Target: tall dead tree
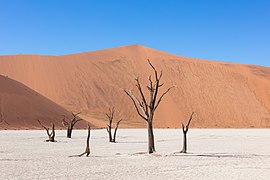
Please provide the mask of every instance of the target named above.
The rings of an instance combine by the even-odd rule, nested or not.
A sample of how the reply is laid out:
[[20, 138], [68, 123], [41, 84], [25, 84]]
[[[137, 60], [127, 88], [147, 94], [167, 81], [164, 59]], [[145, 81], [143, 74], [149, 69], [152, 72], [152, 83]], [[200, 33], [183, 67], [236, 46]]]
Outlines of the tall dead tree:
[[90, 132], [91, 128], [89, 123], [87, 123], [88, 135], [87, 134], [86, 144], [86, 148], [84, 153], [83, 151], [83, 153], [79, 155], [71, 156], [69, 157], [80, 157], [84, 155], [85, 154], [86, 154], [87, 158], [90, 154]]
[[50, 133], [50, 128], [47, 127], [43, 125], [40, 121], [41, 120], [37, 120], [38, 122], [46, 131], [49, 139], [45, 141], [48, 142], [55, 142], [55, 132], [54, 123], [51, 123], [51, 127], [52, 129]]
[[114, 131], [114, 135], [112, 137], [112, 125], [114, 117], [115, 110], [113, 109], [115, 108], [109, 108], [109, 112], [107, 113], [106, 114], [106, 115], [108, 119], [107, 130], [109, 138], [109, 142], [114, 142], [115, 144], [116, 140], [116, 136], [117, 130], [119, 126], [119, 125], [122, 120], [118, 120], [116, 123]]
[[186, 153], [187, 151], [187, 134], [191, 120], [192, 120], [194, 113], [193, 111], [186, 126], [182, 123], [183, 138], [183, 149], [179, 152], [182, 153]]
[[154, 136], [153, 129], [153, 124], [154, 114], [162, 99], [174, 86], [173, 86], [169, 88], [158, 97], [159, 88], [163, 86], [164, 85], [160, 81], [162, 77], [162, 71], [158, 74], [157, 70], [155, 68], [151, 63], [149, 59], [148, 58], [148, 62], [150, 66], [154, 72], [154, 83], [151, 76], [148, 77], [149, 84], [147, 88], [149, 92], [149, 102], [147, 102], [145, 95], [143, 91], [138, 77], [135, 79], [137, 88], [139, 93], [139, 96], [135, 96], [131, 90], [128, 91], [124, 90], [127, 95], [129, 96], [132, 101], [139, 116], [146, 121], [148, 129], [148, 153], [152, 153], [155, 152]]
[[78, 120], [78, 115], [81, 113], [76, 113], [76, 114], [72, 112], [71, 112], [73, 116], [73, 117], [70, 121], [66, 121], [65, 118], [64, 114], [63, 117], [62, 123], [65, 128], [67, 128], [67, 138], [71, 138], [73, 129], [76, 123], [82, 120], [84, 120], [79, 118]]

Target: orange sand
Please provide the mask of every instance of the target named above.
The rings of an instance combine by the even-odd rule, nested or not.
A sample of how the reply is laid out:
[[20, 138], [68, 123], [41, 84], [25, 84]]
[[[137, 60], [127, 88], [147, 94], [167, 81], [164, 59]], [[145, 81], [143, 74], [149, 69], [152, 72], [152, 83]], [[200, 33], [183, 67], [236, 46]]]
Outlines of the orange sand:
[[[140, 76], [144, 87], [147, 82], [147, 78], [152, 72], [147, 62], [148, 57], [156, 68], [163, 71], [163, 80], [165, 84], [161, 91], [172, 85], [177, 85], [164, 99], [156, 112], [154, 127], [180, 127], [182, 121], [187, 121], [191, 112], [195, 111], [197, 115], [192, 122], [192, 127], [232, 127], [270, 127], [270, 68], [251, 65], [242, 65], [195, 59], [174, 55], [138, 45], [127, 46], [90, 52], [60, 56], [20, 55], [0, 56], [0, 74], [4, 75], [21, 82], [65, 108], [76, 112], [83, 111], [83, 117], [98, 127], [104, 127], [106, 123], [105, 113], [110, 106], [115, 106], [117, 118], [125, 118], [122, 127], [142, 127], [146, 124], [136, 113], [131, 101], [124, 93], [122, 89], [132, 89], [136, 92], [134, 77]], [[42, 103], [33, 107], [28, 114], [33, 112], [41, 114], [49, 119], [55, 119], [57, 115], [67, 111], [46, 99], [45, 105], [54, 104], [44, 109]], [[12, 122], [30, 128], [35, 122], [22, 114], [15, 115], [21, 119], [13, 118]], [[16, 101], [16, 106], [23, 108], [23, 113], [30, 109], [20, 101]], [[38, 95], [37, 98], [44, 99], [44, 97]], [[16, 110], [10, 106], [9, 110]], [[31, 90], [33, 98], [35, 93]]]

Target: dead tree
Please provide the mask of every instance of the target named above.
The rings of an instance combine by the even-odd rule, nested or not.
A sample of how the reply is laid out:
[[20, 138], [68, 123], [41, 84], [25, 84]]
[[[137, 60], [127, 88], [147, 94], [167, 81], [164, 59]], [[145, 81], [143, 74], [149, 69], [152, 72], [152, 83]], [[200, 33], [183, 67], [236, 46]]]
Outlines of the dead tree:
[[1, 119], [0, 121], [0, 125], [6, 123], [4, 122], [6, 121]]
[[114, 135], [112, 141], [113, 142], [115, 143], [116, 141], [116, 133], [118, 129], [119, 125], [122, 120], [121, 119], [117, 121], [116, 124], [114, 132]]
[[71, 138], [72, 132], [74, 127], [76, 123], [82, 120], [83, 119], [78, 119], [78, 115], [81, 113], [77, 113], [75, 114], [72, 112], [73, 117], [69, 122], [65, 120], [65, 116], [63, 114], [63, 118], [62, 123], [65, 128], [67, 128], [67, 138]]
[[192, 120], [194, 113], [193, 111], [186, 126], [184, 126], [183, 122], [182, 124], [183, 138], [183, 149], [179, 152], [182, 153], [186, 153], [187, 151], [187, 134], [191, 120]]
[[90, 125], [91, 124], [87, 123], [88, 131], [88, 133], [86, 143], [86, 148], [84, 153], [83, 151], [83, 153], [79, 155], [71, 156], [69, 157], [80, 157], [84, 155], [85, 153], [87, 157], [90, 155], [90, 128], [91, 130]]
[[50, 133], [50, 128], [47, 127], [43, 125], [40, 121], [41, 120], [37, 120], [39, 123], [46, 131], [49, 139], [45, 141], [48, 142], [55, 142], [55, 132], [54, 123], [51, 123], [52, 129]]
[[114, 134], [112, 137], [112, 125], [114, 117], [114, 112], [115, 112], [114, 108], [109, 108], [109, 113], [106, 113], [107, 119], [108, 117], [108, 122], [106, 130], [107, 130], [109, 138], [109, 142], [114, 142], [115, 144], [116, 140], [116, 133], [120, 123], [123, 120], [118, 120], [116, 123], [116, 125], [114, 130]]
[[10, 125], [7, 121], [3, 120], [1, 120], [0, 122], [0, 126], [2, 124]]
[[162, 99], [174, 86], [173, 86], [169, 88], [164, 92], [163, 92], [159, 98], [158, 97], [159, 88], [163, 86], [164, 85], [160, 81], [162, 77], [162, 70], [159, 75], [157, 71], [155, 68], [151, 63], [149, 59], [148, 58], [148, 62], [151, 68], [153, 69], [154, 73], [154, 83], [151, 76], [148, 77], [149, 84], [147, 87], [149, 94], [150, 99], [147, 103], [146, 98], [141, 86], [139, 79], [140, 78], [135, 79], [137, 88], [139, 93], [139, 97], [134, 95], [132, 91], [128, 91], [124, 90], [127, 95], [129, 96], [132, 101], [139, 116], [146, 121], [148, 129], [148, 152], [151, 153], [155, 152], [154, 136], [153, 129], [153, 124], [154, 114]]
[[1, 120], [0, 122], [0, 126], [1, 125], [5, 124], [9, 126], [10, 124], [5, 120]]
[[[7, 119], [4, 114], [3, 111], [3, 109], [0, 105], [1, 110], [0, 108], [0, 125], [6, 123], [4, 124], [11, 125], [5, 120]], [[0, 100], [1, 100], [1, 99], [0, 98]]]

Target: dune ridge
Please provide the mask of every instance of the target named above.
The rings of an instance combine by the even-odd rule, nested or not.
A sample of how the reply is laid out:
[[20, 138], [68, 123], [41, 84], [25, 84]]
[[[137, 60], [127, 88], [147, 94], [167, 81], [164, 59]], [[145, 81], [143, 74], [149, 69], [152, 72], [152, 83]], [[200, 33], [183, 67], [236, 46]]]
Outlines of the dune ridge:
[[134, 78], [139, 76], [146, 93], [147, 76], [153, 73], [147, 62], [149, 58], [156, 68], [163, 71], [164, 90], [173, 85], [177, 85], [162, 101], [156, 114], [154, 127], [171, 128], [180, 127], [182, 121], [186, 122], [191, 112], [195, 111], [197, 115], [192, 123], [191, 127], [228, 128], [270, 127], [270, 68], [252, 65], [244, 65], [189, 58], [175, 55], [138, 45], [132, 45], [108, 49], [76, 54], [57, 56], [23, 55], [0, 56], [0, 74], [4, 75], [23, 83], [39, 93], [65, 108], [77, 112], [83, 112], [81, 116], [98, 127], [106, 127], [105, 113], [109, 107], [114, 106], [116, 110], [116, 117], [126, 119], [120, 127], [144, 127], [145, 123], [136, 113], [129, 98], [123, 92], [123, 88], [136, 90]]

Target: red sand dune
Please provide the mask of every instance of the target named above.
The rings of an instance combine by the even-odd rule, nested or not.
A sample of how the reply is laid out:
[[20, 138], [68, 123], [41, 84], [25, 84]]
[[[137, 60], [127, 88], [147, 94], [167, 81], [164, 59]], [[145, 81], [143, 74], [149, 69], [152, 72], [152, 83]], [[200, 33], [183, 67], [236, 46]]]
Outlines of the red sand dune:
[[56, 104], [50, 100], [22, 84], [16, 81], [0, 75], [0, 123], [1, 121], [0, 128], [3, 129], [40, 129], [40, 125], [38, 124], [37, 119], [43, 122], [44, 125], [49, 126], [51, 122], [55, 122], [56, 128], [62, 128], [61, 121], [64, 114], [67, 118], [71, 118], [71, 114], [66, 110], [62, 107]]
[[[127, 46], [90, 52], [60, 56], [22, 55], [0, 56], [0, 74], [7, 76], [21, 82], [60, 105], [69, 110], [78, 111], [83, 111], [83, 117], [97, 126], [104, 127], [106, 123], [105, 117], [105, 113], [110, 106], [114, 106], [117, 111], [117, 117], [126, 119], [121, 127], [140, 127], [145, 126], [145, 122], [137, 115], [132, 105], [130, 100], [124, 93], [122, 88], [136, 90], [135, 85], [134, 78], [138, 76], [143, 80], [143, 86], [147, 81], [147, 76], [152, 73], [146, 59], [150, 59], [157, 69], [163, 70], [163, 81], [165, 84], [163, 90], [175, 84], [176, 88], [169, 93], [164, 99], [156, 112], [155, 121], [155, 127], [180, 127], [182, 121], [186, 121], [193, 110], [197, 115], [192, 123], [191, 127], [270, 127], [270, 68], [251, 65], [242, 65], [195, 59], [174, 55], [142, 46], [138, 45]], [[43, 113], [49, 116], [48, 112]]]

